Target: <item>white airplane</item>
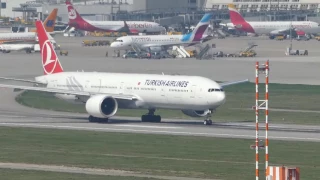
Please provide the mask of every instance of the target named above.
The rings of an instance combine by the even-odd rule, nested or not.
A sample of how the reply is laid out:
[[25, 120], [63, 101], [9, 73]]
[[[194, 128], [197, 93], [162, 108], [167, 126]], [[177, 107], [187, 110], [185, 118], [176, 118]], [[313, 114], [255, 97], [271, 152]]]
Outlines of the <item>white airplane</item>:
[[193, 44], [200, 43], [205, 37], [204, 38], [204, 33], [207, 29], [210, 23], [211, 17], [212, 19], [213, 14], [209, 13], [205, 14], [197, 25], [191, 33], [183, 35], [162, 35], [140, 36], [125, 36], [117, 38], [114, 42], [112, 42], [110, 46], [113, 48], [120, 50], [124, 50], [131, 49], [131, 48], [134, 44], [138, 46], [143, 49], [150, 48], [159, 49], [159, 50], [163, 48], [166, 49], [173, 46], [178, 45]]
[[42, 64], [45, 75], [35, 77], [35, 81], [2, 77], [1, 79], [20, 81], [34, 83], [33, 86], [24, 86], [0, 84], [0, 87], [16, 89], [37, 91], [55, 93], [56, 96], [70, 102], [81, 103], [85, 103], [85, 108], [89, 115], [89, 121], [102, 121], [107, 122], [110, 117], [114, 116], [117, 112], [118, 108], [139, 109], [147, 109], [150, 111], [140, 119], [144, 122], [161, 122], [161, 116], [154, 114], [156, 109], [160, 108], [167, 109], [176, 109], [181, 110], [185, 114], [192, 117], [205, 117], [204, 124], [208, 125], [213, 123], [210, 119], [211, 113], [225, 102], [225, 94], [223, 87], [234, 84], [247, 82], [248, 80], [219, 84], [205, 77], [195, 76], [166, 75], [148, 74], [114, 73], [86, 72], [65, 72], [62, 67], [52, 45], [49, 41], [43, 25], [41, 21], [36, 21], [36, 28], [37, 26], [42, 58]]
[[24, 50], [28, 53], [32, 53], [31, 52], [34, 48], [35, 44], [0, 44], [0, 51], [4, 53], [10, 53], [12, 51], [20, 51]]
[[85, 19], [82, 18], [72, 5], [70, 1], [66, 1], [66, 4], [68, 12], [69, 21], [68, 25], [77, 29], [91, 32], [95, 31], [112, 32], [125, 32], [129, 34], [145, 33], [150, 34], [160, 34], [160, 33], [165, 31], [166, 29], [162, 26], [159, 24], [154, 22], [140, 21], [93, 21]]
[[290, 31], [290, 29], [296, 31], [298, 35], [311, 34], [319, 33], [320, 31], [320, 27], [319, 23], [314, 22], [310, 21], [264, 21], [266, 22], [260, 21], [255, 21], [247, 22], [238, 11], [235, 6], [234, 4], [229, 4], [228, 6], [231, 22], [226, 24], [230, 29], [237, 29], [241, 30], [245, 32], [256, 34], [266, 34], [275, 35]]
[[[25, 32], [21, 33], [0, 33], [0, 44], [27, 44], [25, 43], [32, 44], [37, 43], [38, 41], [37, 33], [35, 32]], [[47, 33], [50, 41], [54, 44], [56, 44], [56, 42], [53, 38], [49, 33]]]
[[[0, 44], [18, 44], [22, 43], [24, 44], [29, 43], [31, 44], [38, 41], [37, 40], [36, 29], [32, 29], [31, 32], [15, 33], [0, 33]], [[44, 21], [44, 25], [47, 32], [48, 33], [50, 34], [50, 39], [54, 44], [55, 42], [51, 35], [54, 35], [55, 32], [54, 31], [55, 23], [58, 10], [59, 9], [55, 8]]]

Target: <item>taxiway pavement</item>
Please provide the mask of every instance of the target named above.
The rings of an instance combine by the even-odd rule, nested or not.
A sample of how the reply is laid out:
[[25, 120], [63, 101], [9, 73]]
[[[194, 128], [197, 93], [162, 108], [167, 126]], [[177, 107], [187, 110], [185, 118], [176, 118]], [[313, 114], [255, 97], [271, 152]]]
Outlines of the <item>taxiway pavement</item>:
[[[320, 85], [319, 72], [320, 64], [320, 51], [318, 51], [318, 41], [314, 40], [299, 42], [295, 42], [299, 47], [309, 49], [309, 56], [284, 56], [284, 49], [287, 41], [278, 41], [263, 39], [256, 37], [255, 41], [258, 45], [257, 49], [258, 57], [252, 58], [217, 58], [213, 60], [181, 59], [180, 58], [172, 59], [149, 60], [145, 59], [125, 59], [112, 57], [113, 51], [110, 47], [101, 46], [95, 47], [82, 47], [81, 41], [85, 39], [92, 39], [89, 37], [83, 37], [79, 38], [73, 37], [62, 37], [56, 34], [55, 38], [58, 44], [61, 44], [62, 49], [70, 51], [68, 56], [59, 56], [62, 64], [66, 71], [88, 71], [111, 72], [134, 73], [170, 74], [193, 75], [204, 76], [219, 81], [229, 81], [247, 79], [254, 82], [255, 64], [256, 60], [263, 62], [270, 60], [270, 83], [307, 84]], [[21, 78], [32, 78], [43, 73], [41, 63], [40, 53], [28, 54], [24, 52], [14, 52], [9, 54], [0, 54], [1, 58], [1, 67], [0, 76], [7, 76]], [[227, 39], [215, 39], [209, 42], [217, 45], [216, 51], [220, 50], [239, 52], [243, 44], [246, 44], [249, 40], [245, 38], [229, 38]], [[108, 50], [108, 57], [104, 56]]]
[[[59, 56], [62, 64], [66, 71], [78, 71], [76, 70], [133, 73], [155, 73], [196, 75], [205, 76], [212, 79], [220, 81], [229, 81], [249, 78], [250, 80], [254, 80], [254, 64], [256, 60], [270, 60], [270, 83], [277, 83], [308, 84], [320, 84], [319, 73], [320, 64], [318, 60], [317, 48], [315, 44], [318, 41], [308, 41], [314, 43], [309, 47], [314, 49], [309, 52], [314, 52], [314, 56], [306, 57], [287, 57], [281, 54], [279, 48], [284, 45], [284, 42], [273, 41], [264, 39], [254, 41], [261, 47], [261, 55], [265, 49], [265, 54], [271, 56], [252, 58], [222, 58], [214, 60], [174, 59], [149, 60], [133, 59], [126, 59], [110, 57], [113, 51], [108, 47], [81, 47], [81, 40], [90, 38], [71, 38], [59, 37], [57, 34], [56, 40], [61, 46], [69, 51], [69, 56]], [[0, 111], [0, 126], [11, 126], [45, 128], [68, 129], [116, 132], [141, 133], [203, 136], [216, 137], [241, 138], [255, 139], [254, 124], [242, 123], [219, 123], [212, 126], [204, 126], [201, 121], [175, 120], [167, 120], [166, 118], [162, 124], [143, 123], [137, 118], [117, 117], [107, 124], [88, 123], [86, 114], [78, 114], [55, 112], [34, 109], [22, 106], [15, 102], [14, 97], [18, 94], [6, 89], [1, 89], [0, 100], [1, 98]], [[43, 75], [40, 53], [28, 54], [24, 52], [14, 52], [9, 54], [1, 54], [0, 76], [31, 79], [35, 76]], [[270, 139], [301, 141], [313, 141], [317, 142], [320, 140], [319, 127], [315, 126], [276, 125], [270, 127]], [[231, 49], [249, 40], [234, 39], [216, 40], [217, 47], [229, 47]], [[301, 46], [306, 48], [305, 42], [300, 42]], [[106, 51], [109, 51], [109, 57], [104, 56]], [[9, 81], [1, 81], [1, 83], [13, 83]], [[274, 49], [274, 54], [270, 49]], [[268, 45], [268, 48], [263, 48]]]

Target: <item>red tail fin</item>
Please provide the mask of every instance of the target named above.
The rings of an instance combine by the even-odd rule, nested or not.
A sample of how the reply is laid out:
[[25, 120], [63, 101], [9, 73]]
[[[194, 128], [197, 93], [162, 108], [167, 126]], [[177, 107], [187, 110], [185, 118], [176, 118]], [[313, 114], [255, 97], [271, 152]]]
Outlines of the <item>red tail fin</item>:
[[54, 49], [52, 44], [49, 39], [42, 22], [41, 21], [37, 21], [36, 24], [38, 40], [39, 40], [40, 49], [42, 57], [42, 62], [44, 73], [45, 75], [49, 74], [60, 73], [58, 72], [63, 72], [63, 69], [60, 63], [57, 55]]
[[69, 22], [70, 23], [74, 23], [84, 21], [84, 20], [80, 15], [74, 8], [70, 1], [67, 0], [66, 3], [68, 12]]
[[246, 22], [244, 18], [242, 16], [237, 10], [235, 6], [236, 5], [230, 4], [228, 4], [229, 13], [231, 22], [234, 24], [240, 24]]

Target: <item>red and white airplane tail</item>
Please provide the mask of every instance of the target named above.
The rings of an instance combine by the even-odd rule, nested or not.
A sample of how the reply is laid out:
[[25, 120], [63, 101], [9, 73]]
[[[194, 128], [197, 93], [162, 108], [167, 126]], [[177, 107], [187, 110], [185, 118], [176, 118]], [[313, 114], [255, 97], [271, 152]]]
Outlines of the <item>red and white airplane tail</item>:
[[234, 24], [241, 24], [246, 22], [246, 21], [239, 12], [236, 8], [234, 4], [228, 4], [229, 13], [231, 22]]
[[40, 49], [42, 58], [42, 64], [44, 72], [45, 75], [52, 74], [56, 73], [63, 72], [63, 69], [61, 65], [58, 57], [50, 40], [49, 39], [42, 22], [40, 21], [36, 21], [37, 34], [39, 42]]
[[77, 24], [85, 22], [85, 21], [76, 10], [73, 6], [69, 0], [66, 1], [66, 2], [68, 13], [69, 20], [69, 24], [72, 24], [77, 25]]

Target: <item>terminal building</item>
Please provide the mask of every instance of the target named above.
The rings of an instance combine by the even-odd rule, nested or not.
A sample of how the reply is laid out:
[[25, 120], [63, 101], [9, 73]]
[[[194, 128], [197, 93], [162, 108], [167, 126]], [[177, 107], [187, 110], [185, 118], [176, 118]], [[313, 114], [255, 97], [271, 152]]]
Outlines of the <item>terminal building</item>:
[[[310, 18], [317, 18], [320, 7], [320, 0], [79, 0], [75, 1], [71, 0], [78, 12], [85, 18], [93, 20], [142, 20], [155, 21], [160, 23], [177, 16], [179, 20], [197, 22], [205, 12], [214, 12], [214, 19], [229, 19], [229, 15], [227, 9], [227, 4], [234, 3], [241, 12], [244, 17], [259, 20], [282, 20], [287, 19], [306, 20]], [[27, 0], [0, 0], [2, 3], [6, 3], [6, 8], [1, 9], [1, 16], [13, 17], [19, 16], [28, 19], [33, 18], [44, 19], [54, 8], [58, 8], [58, 20], [64, 22], [68, 22], [68, 15], [65, 0], [37, 0], [33, 1]], [[291, 17], [294, 13], [295, 18]]]
[[251, 11], [267, 11], [271, 9], [278, 10], [292, 10], [290, 9], [299, 10], [310, 10], [319, 9], [320, 7], [320, 1], [318, 0], [207, 0], [205, 4], [205, 8], [208, 9], [227, 9], [227, 4], [232, 3], [236, 5], [236, 7], [244, 11], [250, 12]]

